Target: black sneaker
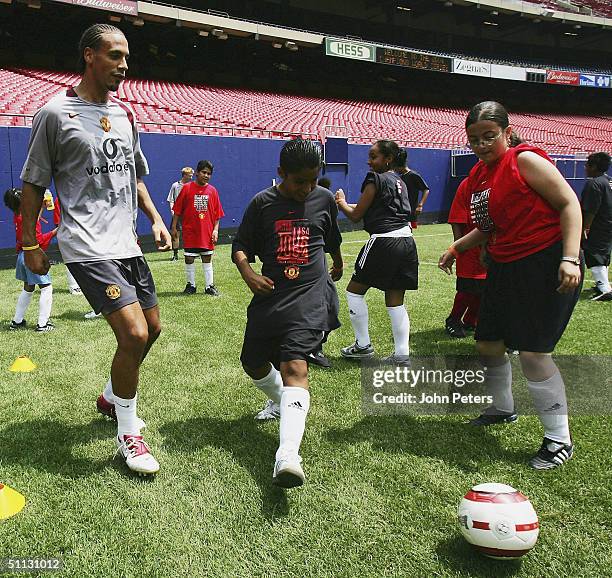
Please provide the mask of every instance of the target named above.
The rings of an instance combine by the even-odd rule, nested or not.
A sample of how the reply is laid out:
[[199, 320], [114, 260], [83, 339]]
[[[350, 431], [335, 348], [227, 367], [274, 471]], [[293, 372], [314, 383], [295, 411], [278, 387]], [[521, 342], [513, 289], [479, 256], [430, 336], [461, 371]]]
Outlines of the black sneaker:
[[466, 334], [463, 325], [460, 320], [455, 319], [449, 316], [445, 321], [445, 327], [446, 331], [451, 337], [456, 338], [465, 338]]
[[514, 411], [509, 413], [507, 412], [502, 412], [491, 406], [488, 408], [480, 415], [476, 418], [469, 420], [469, 424], [473, 426], [485, 427], [502, 423], [508, 423], [515, 422], [518, 418], [518, 414]]
[[196, 287], [197, 286], [194, 286], [189, 283], [187, 283], [183, 292], [183, 294], [189, 294], [187, 295], [195, 294], [197, 290]]
[[371, 358], [374, 354], [374, 350], [371, 344], [361, 347], [355, 342], [354, 344], [343, 348], [341, 348], [341, 354], [343, 357], [352, 359]]
[[41, 326], [37, 324], [35, 331], [38, 332], [47, 332], [52, 331], [56, 328], [55, 327], [49, 320], [44, 326]]
[[552, 469], [562, 465], [572, 457], [574, 449], [573, 444], [566, 444], [551, 440], [545, 437], [540, 448], [535, 456], [529, 462], [531, 467], [538, 470], [543, 470]]
[[26, 327], [26, 321], [24, 318], [20, 323], [16, 323], [13, 319], [11, 322], [9, 326], [9, 330], [15, 331], [16, 330], [25, 329]]
[[178, 261], [178, 257], [177, 255], [173, 255], [170, 259], [171, 262]]
[[206, 287], [204, 291], [205, 294], [216, 297], [220, 296], [220, 292], [218, 290], [214, 285], [209, 285], [211, 286]]
[[475, 325], [470, 324], [462, 323], [462, 326], [465, 332], [469, 331], [470, 332], [475, 331], [476, 327]]
[[322, 350], [317, 351], [309, 353], [307, 357], [307, 361], [312, 364], [317, 365], [324, 368], [330, 368], [331, 364], [330, 360], [323, 354]]
[[411, 367], [411, 361], [409, 355], [399, 355], [394, 354], [380, 359], [380, 363], [386, 365], [390, 365], [406, 367]]
[[596, 301], [603, 302], [612, 301], [612, 291], [608, 291], [610, 292], [603, 293], [601, 292], [597, 295], [591, 298], [591, 301]]

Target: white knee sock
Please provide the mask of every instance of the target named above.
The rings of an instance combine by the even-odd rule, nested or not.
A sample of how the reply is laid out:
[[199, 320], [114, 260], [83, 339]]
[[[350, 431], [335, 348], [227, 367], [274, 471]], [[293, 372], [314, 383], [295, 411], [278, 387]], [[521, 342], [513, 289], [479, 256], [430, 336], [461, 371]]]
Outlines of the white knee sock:
[[25, 313], [32, 299], [33, 292], [28, 292], [22, 289], [17, 301], [15, 315], [13, 320], [17, 323], [21, 323], [24, 319]]
[[281, 401], [283, 383], [280, 372], [273, 365], [268, 375], [259, 380], [253, 379], [253, 383], [266, 394], [268, 398], [273, 400], [276, 403], [280, 405]]
[[608, 267], [604, 266], [596, 266], [590, 268], [591, 273], [596, 283], [597, 288], [604, 293], [610, 292], [612, 288], [608, 279]]
[[395, 348], [395, 355], [409, 355], [409, 349], [410, 322], [408, 314], [404, 305], [386, 308], [390, 318]]
[[186, 278], [187, 283], [189, 283], [193, 286], [195, 287], [196, 286], [195, 279], [195, 263], [187, 264], [186, 262], [185, 266]]
[[114, 395], [112, 387], [112, 380], [109, 378], [106, 384], [103, 392], [103, 396], [106, 401], [110, 403], [114, 403]]
[[510, 362], [507, 358], [505, 363], [499, 366], [487, 366], [485, 376], [486, 391], [492, 396], [494, 408], [502, 412], [510, 413], [514, 411], [514, 402], [512, 392], [512, 370]]
[[79, 286], [76, 280], [68, 268], [69, 267], [66, 267], [66, 271], [67, 283], [70, 290], [72, 290], [79, 289]]
[[305, 428], [306, 417], [310, 406], [310, 396], [309, 391], [300, 387], [283, 387], [280, 408], [280, 427], [279, 431], [280, 443], [276, 455], [277, 460], [283, 453], [298, 454], [302, 440]]
[[371, 344], [368, 328], [368, 310], [364, 295], [360, 295], [347, 291], [346, 294], [351, 324], [354, 332], [356, 341], [359, 346], [364, 347]]
[[137, 395], [132, 399], [124, 399], [114, 395], [114, 400], [118, 426], [118, 434], [119, 436], [127, 434], [136, 435], [140, 435], [140, 426], [142, 422], [138, 420], [136, 411], [137, 407]]
[[53, 299], [53, 291], [52, 284], [40, 289], [39, 310], [38, 325], [42, 327], [46, 325], [50, 317]]
[[557, 370], [551, 377], [546, 380], [537, 382], [528, 381], [528, 388], [532, 396], [535, 408], [544, 427], [546, 437], [554, 441], [567, 444], [571, 443], [571, 439], [569, 430], [567, 402], [565, 392], [565, 385], [560, 374]]
[[202, 268], [204, 273], [205, 279], [205, 287], [208, 287], [214, 284], [213, 269], [212, 262], [208, 263], [202, 262]]

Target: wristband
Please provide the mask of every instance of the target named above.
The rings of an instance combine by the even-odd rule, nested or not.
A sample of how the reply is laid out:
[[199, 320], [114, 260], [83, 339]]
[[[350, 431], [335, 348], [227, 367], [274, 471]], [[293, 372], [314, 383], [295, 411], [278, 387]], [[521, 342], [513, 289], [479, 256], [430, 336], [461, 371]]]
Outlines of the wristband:
[[447, 250], [456, 260], [459, 256], [459, 253], [451, 244]]
[[37, 243], [36, 245], [30, 246], [22, 246], [22, 250], [25, 251], [32, 251], [40, 248], [40, 245]]

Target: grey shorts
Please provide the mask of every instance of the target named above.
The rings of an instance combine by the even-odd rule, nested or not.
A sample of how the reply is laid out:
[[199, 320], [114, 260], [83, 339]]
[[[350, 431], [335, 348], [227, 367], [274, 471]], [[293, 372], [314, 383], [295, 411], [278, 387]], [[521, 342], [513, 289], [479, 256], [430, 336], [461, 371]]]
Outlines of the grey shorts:
[[67, 263], [68, 268], [78, 283], [83, 293], [93, 310], [97, 313], [109, 314], [133, 303], [139, 302], [143, 310], [151, 308], [158, 304], [154, 281], [148, 265], [143, 256], [125, 259], [87, 262]]

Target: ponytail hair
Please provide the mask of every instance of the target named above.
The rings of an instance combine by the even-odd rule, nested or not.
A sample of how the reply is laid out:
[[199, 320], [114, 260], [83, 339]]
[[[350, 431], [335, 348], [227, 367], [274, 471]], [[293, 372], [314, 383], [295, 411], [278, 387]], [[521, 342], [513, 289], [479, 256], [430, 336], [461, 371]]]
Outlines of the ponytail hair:
[[405, 166], [407, 155], [406, 151], [400, 148], [395, 141], [389, 140], [379, 140], [374, 143], [378, 148], [384, 157], [391, 157], [391, 167], [396, 168], [402, 165], [397, 163], [399, 163], [403, 157], [403, 167]]
[[[477, 104], [471, 108], [466, 119], [465, 124], [466, 129], [471, 125], [477, 122], [485, 120], [493, 122], [499, 126], [504, 130], [510, 125], [508, 113], [504, 106], [498, 102], [494, 101], [484, 101]], [[518, 146], [516, 145], [526, 142], [513, 130], [508, 143], [510, 147]]]

